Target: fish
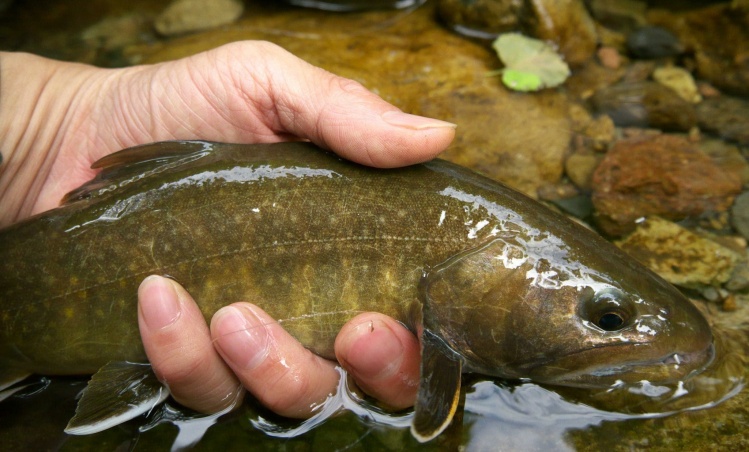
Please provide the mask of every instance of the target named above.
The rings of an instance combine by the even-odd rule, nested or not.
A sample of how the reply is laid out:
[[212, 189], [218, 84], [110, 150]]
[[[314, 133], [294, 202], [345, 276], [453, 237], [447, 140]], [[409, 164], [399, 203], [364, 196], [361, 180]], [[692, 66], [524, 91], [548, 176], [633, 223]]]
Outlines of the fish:
[[394, 317], [419, 336], [422, 362], [411, 432], [422, 443], [435, 438], [449, 425], [459, 407], [462, 374], [468, 373], [578, 388], [608, 388], [647, 380], [652, 383], [679, 382], [700, 373], [714, 358], [713, 334], [704, 316], [681, 292], [594, 232], [506, 186], [463, 167], [440, 159], [398, 169], [374, 169], [347, 161], [310, 143], [236, 144], [205, 142], [160, 142], [115, 152], [94, 163], [99, 175], [66, 196], [60, 206], [0, 230], [0, 389], [6, 389], [30, 375], [93, 375], [66, 432], [76, 435], [99, 431], [139, 415], [169, 395], [148, 367], [137, 324], [137, 287], [150, 274], [165, 275], [180, 283], [196, 299], [206, 319], [227, 303], [252, 300], [276, 319], [297, 319], [283, 326], [308, 349], [325, 358], [334, 359], [333, 342], [342, 325], [360, 312], [377, 311]]

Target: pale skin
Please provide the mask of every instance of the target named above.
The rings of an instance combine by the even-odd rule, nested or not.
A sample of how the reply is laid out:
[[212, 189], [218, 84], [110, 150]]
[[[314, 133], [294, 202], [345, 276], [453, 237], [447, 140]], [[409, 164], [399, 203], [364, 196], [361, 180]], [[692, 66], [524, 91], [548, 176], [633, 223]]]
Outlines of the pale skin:
[[[0, 167], [0, 228], [57, 206], [63, 195], [94, 176], [91, 164], [105, 155], [127, 147], [161, 140], [192, 139], [245, 143], [308, 140], [359, 163], [379, 167], [396, 167], [428, 160], [446, 148], [454, 137], [454, 124], [404, 113], [358, 84], [314, 67], [270, 43], [246, 41], [234, 43], [188, 58], [167, 63], [111, 70], [49, 60], [28, 54], [0, 53], [0, 150], [4, 159]], [[320, 358], [305, 349], [260, 308], [263, 300], [240, 301], [220, 309], [207, 325], [193, 299], [179, 284], [157, 275], [145, 279], [138, 290], [140, 331], [147, 354], [159, 378], [168, 384], [174, 398], [184, 405], [202, 412], [216, 412], [230, 406], [245, 389], [269, 408], [282, 415], [303, 418], [310, 414], [310, 407], [323, 402], [338, 384], [337, 363]], [[397, 410], [414, 404], [419, 372], [419, 347], [417, 338], [397, 321], [378, 313], [363, 313], [344, 325], [335, 342], [336, 359], [354, 378], [360, 389]]]

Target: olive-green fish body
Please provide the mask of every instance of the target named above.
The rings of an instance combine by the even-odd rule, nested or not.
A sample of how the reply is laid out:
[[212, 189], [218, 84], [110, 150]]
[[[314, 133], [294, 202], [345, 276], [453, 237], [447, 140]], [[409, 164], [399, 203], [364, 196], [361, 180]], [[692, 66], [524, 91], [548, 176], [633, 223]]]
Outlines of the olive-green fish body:
[[[680, 293], [595, 234], [502, 185], [453, 164], [438, 160], [401, 169], [377, 170], [347, 162], [307, 144], [239, 145], [194, 142], [155, 144], [123, 151], [99, 160], [100, 176], [70, 195], [65, 205], [0, 231], [0, 360], [10, 375], [92, 373], [110, 361], [146, 361], [137, 325], [137, 287], [148, 274], [163, 274], [177, 280], [195, 297], [207, 319], [224, 304], [246, 300], [260, 305], [312, 351], [333, 359], [333, 341], [340, 327], [359, 312], [376, 311], [391, 315], [422, 335], [422, 379], [414, 432], [422, 440], [441, 432], [454, 411], [461, 372], [472, 371], [500, 377], [527, 377], [543, 382], [575, 386], [605, 386], [621, 382], [678, 380], [701, 368], [710, 359], [712, 338], [705, 319]], [[418, 406], [434, 405], [436, 396], [448, 408], [435, 419]], [[426, 378], [437, 372], [453, 376], [446, 379]]]

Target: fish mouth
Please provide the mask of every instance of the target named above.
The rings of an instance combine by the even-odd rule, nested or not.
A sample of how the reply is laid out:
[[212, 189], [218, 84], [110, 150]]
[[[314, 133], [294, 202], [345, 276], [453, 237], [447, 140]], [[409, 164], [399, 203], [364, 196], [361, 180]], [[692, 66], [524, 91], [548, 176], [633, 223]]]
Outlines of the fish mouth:
[[572, 387], [589, 388], [604, 388], [639, 383], [646, 380], [652, 383], [666, 384], [685, 380], [700, 373], [712, 363], [715, 357], [715, 347], [711, 341], [704, 349], [689, 351], [669, 351], [664, 354], [655, 353], [653, 359], [643, 359], [644, 347], [653, 348], [652, 344], [644, 343], [612, 344], [595, 346], [556, 357], [543, 363], [535, 363], [527, 368], [527, 377], [540, 383]]

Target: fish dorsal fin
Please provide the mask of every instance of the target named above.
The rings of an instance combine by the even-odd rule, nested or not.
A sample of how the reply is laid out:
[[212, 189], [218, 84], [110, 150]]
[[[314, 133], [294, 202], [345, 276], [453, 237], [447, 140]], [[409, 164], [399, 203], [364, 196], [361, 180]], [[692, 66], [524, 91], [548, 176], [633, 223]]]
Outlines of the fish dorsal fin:
[[61, 204], [66, 204], [81, 200], [99, 196], [105, 193], [110, 193], [150, 175], [167, 171], [198, 159], [210, 153], [214, 144], [209, 142], [191, 141], [170, 141], [149, 144], [128, 148], [108, 155], [98, 160], [92, 164], [91, 168], [101, 170], [95, 177], [78, 188], [70, 192], [63, 197]]
[[412, 435], [420, 442], [426, 442], [434, 438], [447, 428], [452, 420], [458, 408], [461, 386], [462, 361], [458, 355], [454, 352], [438, 337], [428, 330], [424, 330], [421, 339], [422, 354], [421, 375], [415, 408], [415, 412], [411, 427]]
[[96, 433], [134, 418], [149, 411], [162, 402], [169, 396], [169, 391], [157, 378], [153, 372], [150, 365], [126, 362], [110, 362], [104, 366], [93, 376], [84, 390], [78, 403], [75, 416], [71, 419], [64, 432], [73, 435], [84, 435]]

